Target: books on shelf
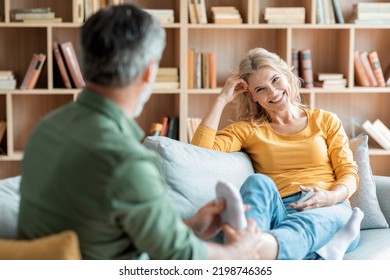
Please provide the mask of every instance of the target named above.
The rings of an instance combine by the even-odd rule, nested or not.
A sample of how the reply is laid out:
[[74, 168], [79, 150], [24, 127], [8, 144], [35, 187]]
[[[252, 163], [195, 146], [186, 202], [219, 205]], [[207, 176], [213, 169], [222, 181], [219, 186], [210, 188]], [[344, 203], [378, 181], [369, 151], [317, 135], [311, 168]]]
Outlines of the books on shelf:
[[386, 150], [390, 150], [390, 130], [378, 119], [372, 123], [368, 120], [365, 121], [362, 125], [363, 128], [371, 138], [375, 140], [382, 148]]
[[305, 8], [303, 7], [266, 7], [265, 10], [264, 14], [264, 18], [267, 22], [269, 24], [304, 24], [305, 22]]
[[338, 23], [342, 24], [345, 22], [339, 0], [317, 0], [316, 3], [316, 22], [319, 24], [334, 24]]
[[238, 9], [236, 7], [232, 6], [212, 6], [211, 9], [213, 22], [216, 24], [241, 24], [243, 21]]
[[195, 89], [205, 88], [205, 89], [217, 87], [217, 80], [216, 65], [217, 65], [215, 52], [204, 52], [198, 51], [194, 49], [189, 49], [187, 53], [188, 71], [188, 88], [191, 89], [197, 88]]
[[342, 73], [317, 73], [316, 77], [316, 81], [314, 82], [314, 86], [319, 87], [330, 89], [332, 89], [345, 88], [347, 84], [347, 79], [345, 78], [344, 77]]
[[13, 73], [11, 70], [0, 70], [0, 90], [14, 90], [16, 87], [16, 83], [17, 83]]
[[314, 79], [312, 65], [311, 50], [309, 49], [304, 49], [299, 51], [299, 69], [300, 77], [303, 79], [305, 88], [312, 88], [314, 85]]
[[386, 82], [385, 75], [382, 69], [378, 53], [374, 50], [369, 52], [365, 51], [360, 52], [356, 50], [354, 53], [354, 66], [356, 82], [358, 86], [382, 87], [386, 87]]
[[10, 20], [13, 22], [22, 22], [31, 24], [36, 23], [45, 23], [62, 22], [62, 18], [56, 17], [54, 12], [53, 11], [52, 12], [50, 7], [39, 7], [35, 8], [28, 8], [12, 9], [10, 12]]
[[162, 117], [160, 122], [156, 122], [152, 123], [149, 129], [149, 131], [148, 136], [165, 136], [174, 139], [179, 140], [179, 117], [171, 115]]
[[362, 3], [357, 3], [353, 5], [353, 14], [350, 22], [357, 24], [390, 24], [390, 3], [372, 2], [360, 2]]
[[73, 87], [72, 86], [67, 68], [64, 61], [63, 55], [60, 49], [58, 42], [54, 41], [52, 44], [53, 54], [55, 59], [55, 63], [54, 63], [57, 67], [61, 76], [65, 88], [71, 89]]
[[75, 50], [71, 41], [67, 41], [59, 44], [64, 58], [65, 64], [70, 74], [70, 76], [76, 88], [82, 88], [86, 85], [85, 84], [81, 71], [77, 57]]
[[34, 53], [30, 61], [30, 63], [20, 86], [20, 89], [23, 90], [31, 89], [35, 88], [37, 82], [41, 73], [43, 66], [44, 63], [46, 59], [46, 55], [44, 54], [40, 54]]
[[298, 78], [299, 76], [299, 51], [297, 49], [293, 48], [292, 51], [292, 71]]

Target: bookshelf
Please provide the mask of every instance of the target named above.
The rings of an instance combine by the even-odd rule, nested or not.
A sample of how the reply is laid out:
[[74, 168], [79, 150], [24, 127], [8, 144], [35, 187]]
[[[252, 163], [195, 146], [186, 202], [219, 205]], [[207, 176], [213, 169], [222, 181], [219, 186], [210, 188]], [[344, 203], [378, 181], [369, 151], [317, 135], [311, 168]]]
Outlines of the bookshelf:
[[[236, 70], [240, 59], [245, 52], [252, 48], [260, 46], [277, 53], [291, 65], [291, 53], [293, 48], [298, 49], [311, 48], [313, 72], [341, 72], [348, 81], [347, 88], [341, 89], [305, 88], [301, 90], [303, 100], [312, 107], [317, 107], [336, 112], [343, 121], [348, 134], [351, 135], [350, 119], [361, 125], [366, 119], [373, 121], [379, 118], [390, 128], [390, 116], [387, 112], [390, 104], [390, 87], [378, 88], [356, 87], [354, 81], [353, 50], [377, 50], [382, 66], [385, 70], [390, 63], [390, 25], [360, 25], [347, 23], [352, 16], [352, 5], [361, 2], [390, 2], [390, 1], [371, 1], [339, 0], [346, 24], [316, 24], [316, 0], [283, 1], [279, 0], [259, 0], [260, 14], [259, 23], [248, 23], [251, 0], [205, 0], [208, 24], [191, 24], [188, 14], [188, 1], [184, 0], [159, 1], [155, 0], [123, 0], [124, 3], [132, 3], [147, 9], [174, 9], [174, 23], [164, 24], [167, 34], [167, 44], [161, 63], [162, 67], [178, 67], [180, 71], [180, 85], [178, 89], [156, 89], [142, 114], [137, 120], [147, 134], [152, 123], [160, 121], [161, 117], [167, 115], [174, 115], [180, 117], [180, 141], [187, 141], [186, 117], [203, 117], [231, 72]], [[61, 83], [60, 75], [54, 72], [54, 58], [51, 45], [53, 40], [64, 41], [72, 41], [77, 50], [79, 31], [81, 24], [78, 16], [81, 0], [0, 0], [0, 50], [3, 54], [0, 58], [0, 68], [12, 70], [17, 78], [17, 89], [8, 91], [0, 90], [0, 119], [7, 119], [7, 129], [6, 136], [0, 144], [1, 149], [6, 153], [0, 156], [0, 178], [16, 175], [20, 173], [20, 162], [23, 157], [23, 150], [34, 127], [43, 116], [61, 106], [76, 99], [80, 89], [65, 89]], [[202, 51], [211, 51], [216, 53], [217, 69], [217, 89], [187, 89], [187, 51], [190, 47]], [[11, 22], [9, 11], [15, 8], [28, 8], [30, 7], [48, 7], [64, 20], [60, 23], [44, 23], [30, 24]], [[264, 18], [265, 7], [305, 7], [305, 24], [267, 24]], [[33, 52], [41, 52], [47, 54], [47, 59], [35, 89], [22, 91], [18, 89]], [[380, 175], [390, 175], [390, 152], [379, 148], [374, 141], [370, 140], [370, 157], [373, 173]], [[237, 8], [243, 20], [243, 24], [212, 24], [211, 6], [233, 6]], [[235, 119], [233, 108], [229, 107], [223, 112], [221, 127]], [[363, 132], [362, 127], [356, 126], [355, 134]]]

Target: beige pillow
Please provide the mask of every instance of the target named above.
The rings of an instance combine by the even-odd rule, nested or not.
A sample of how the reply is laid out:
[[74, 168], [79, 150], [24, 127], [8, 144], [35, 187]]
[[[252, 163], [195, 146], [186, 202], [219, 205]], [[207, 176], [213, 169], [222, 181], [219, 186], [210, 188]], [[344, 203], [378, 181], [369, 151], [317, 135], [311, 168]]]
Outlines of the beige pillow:
[[372, 175], [368, 151], [368, 135], [364, 135], [350, 140], [349, 144], [354, 156], [354, 159], [358, 165], [359, 183], [359, 189], [352, 196], [350, 199], [352, 207], [359, 207], [365, 214], [361, 225], [361, 229], [388, 228], [389, 226], [380, 208], [376, 193], [376, 187], [374, 179]]
[[3, 260], [76, 260], [81, 259], [78, 238], [75, 232], [68, 230], [60, 233], [32, 240], [6, 240], [4, 239], [0, 240], [0, 259]]

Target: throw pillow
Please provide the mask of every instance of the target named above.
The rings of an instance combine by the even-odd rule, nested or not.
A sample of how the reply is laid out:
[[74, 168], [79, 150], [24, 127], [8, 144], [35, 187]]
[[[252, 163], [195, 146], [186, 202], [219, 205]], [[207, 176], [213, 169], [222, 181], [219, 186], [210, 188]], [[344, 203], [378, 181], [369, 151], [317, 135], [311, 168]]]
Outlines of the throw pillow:
[[254, 173], [250, 158], [244, 153], [240, 152], [228, 153], [211, 150], [203, 148], [161, 136], [154, 136], [145, 138], [144, 144], [146, 147], [158, 153], [162, 160], [162, 166], [165, 173], [167, 192], [171, 200], [183, 219], [185, 219], [193, 216], [199, 208], [216, 197], [215, 188], [218, 180], [223, 180], [231, 182], [238, 190], [247, 177]]
[[67, 229], [66, 231], [32, 240], [0, 240], [0, 259], [5, 260], [74, 260], [81, 259], [78, 238], [75, 232]]
[[16, 176], [0, 180], [0, 238], [8, 239], [12, 239], [16, 238], [16, 231], [19, 208], [20, 197], [19, 192], [20, 176]]
[[359, 207], [365, 214], [361, 225], [361, 229], [388, 228], [389, 226], [380, 208], [376, 193], [376, 187], [370, 165], [368, 150], [368, 135], [364, 135], [350, 140], [349, 144], [354, 156], [354, 159], [358, 165], [359, 183], [359, 189], [351, 196], [350, 200], [353, 207]]

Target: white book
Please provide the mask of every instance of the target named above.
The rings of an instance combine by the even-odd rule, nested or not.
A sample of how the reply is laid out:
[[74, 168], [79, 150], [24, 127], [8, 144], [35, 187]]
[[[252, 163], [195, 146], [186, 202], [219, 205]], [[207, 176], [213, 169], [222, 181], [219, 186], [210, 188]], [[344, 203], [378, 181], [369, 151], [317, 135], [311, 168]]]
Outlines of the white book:
[[362, 126], [371, 138], [372, 138], [383, 148], [387, 150], [390, 150], [390, 141], [387, 141], [386, 138], [382, 137], [381, 134], [379, 134], [372, 123], [368, 120], [366, 120], [362, 125]]
[[377, 132], [383, 136], [383, 138], [385, 138], [390, 144], [390, 130], [381, 120], [377, 119], [373, 122], [373, 125]]

